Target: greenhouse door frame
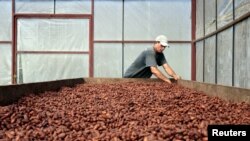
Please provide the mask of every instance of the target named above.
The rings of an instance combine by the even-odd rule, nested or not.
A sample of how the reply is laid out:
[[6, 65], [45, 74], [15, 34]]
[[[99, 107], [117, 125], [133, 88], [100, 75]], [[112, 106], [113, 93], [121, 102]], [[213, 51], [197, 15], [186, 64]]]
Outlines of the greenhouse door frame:
[[[13, 45], [12, 56], [13, 54], [12, 74], [12, 83], [15, 84], [17, 83], [17, 54], [22, 53], [28, 53], [33, 54], [37, 53], [44, 54], [87, 54], [89, 55], [89, 77], [93, 77], [93, 19], [92, 15], [84, 14], [79, 15], [71, 14], [56, 14], [58, 15], [52, 14], [15, 14], [14, 17], [14, 31], [13, 42], [14, 40], [12, 47]], [[26, 18], [33, 19], [88, 19], [89, 21], [89, 51], [17, 51], [17, 20], [20, 19], [28, 19]]]

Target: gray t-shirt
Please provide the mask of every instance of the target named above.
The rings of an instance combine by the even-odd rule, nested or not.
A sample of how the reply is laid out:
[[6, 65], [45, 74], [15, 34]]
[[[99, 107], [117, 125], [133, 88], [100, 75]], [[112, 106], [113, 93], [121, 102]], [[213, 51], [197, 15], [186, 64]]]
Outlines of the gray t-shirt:
[[152, 73], [150, 69], [151, 66], [160, 66], [166, 63], [168, 63], [167, 62], [163, 53], [156, 53], [153, 48], [153, 47], [149, 48], [148, 48], [142, 52], [130, 66], [126, 71], [124, 75], [124, 78], [150, 78], [152, 75]]

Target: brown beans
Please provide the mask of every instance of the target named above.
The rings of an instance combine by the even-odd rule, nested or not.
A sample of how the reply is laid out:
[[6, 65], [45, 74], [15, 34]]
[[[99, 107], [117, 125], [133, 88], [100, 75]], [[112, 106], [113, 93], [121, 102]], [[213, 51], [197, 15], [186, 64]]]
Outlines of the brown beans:
[[0, 108], [0, 139], [13, 140], [79, 140], [102, 141], [111, 141], [134, 140], [146, 141], [159, 140], [200, 140], [207, 141], [207, 126], [210, 124], [250, 124], [250, 119], [249, 104], [243, 103], [233, 104], [213, 97], [209, 97], [201, 93], [185, 88], [173, 84], [169, 85], [162, 82], [132, 82], [128, 83], [102, 84], [84, 84], [71, 88], [66, 87], [57, 92], [47, 92], [37, 95], [31, 95], [21, 99], [18, 103]]

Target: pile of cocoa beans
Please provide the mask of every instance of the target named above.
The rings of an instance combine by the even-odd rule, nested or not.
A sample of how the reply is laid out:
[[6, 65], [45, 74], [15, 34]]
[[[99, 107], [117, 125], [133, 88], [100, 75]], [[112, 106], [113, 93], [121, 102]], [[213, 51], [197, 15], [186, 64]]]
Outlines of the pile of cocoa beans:
[[57, 92], [47, 92], [34, 95], [34, 94], [24, 97], [17, 102], [7, 106], [0, 106], [0, 139], [21, 141], [26, 140], [40, 140], [95, 141], [162, 141], [173, 140], [177, 141], [184, 140], [199, 140], [204, 141], [208, 140], [207, 127], [210, 124], [250, 124], [250, 105], [245, 103], [233, 103], [222, 100], [216, 97], [210, 97], [200, 92], [179, 86], [175, 84], [169, 84], [162, 82], [120, 82], [122, 83], [98, 84], [80, 84], [72, 88], [68, 87], [64, 87]]

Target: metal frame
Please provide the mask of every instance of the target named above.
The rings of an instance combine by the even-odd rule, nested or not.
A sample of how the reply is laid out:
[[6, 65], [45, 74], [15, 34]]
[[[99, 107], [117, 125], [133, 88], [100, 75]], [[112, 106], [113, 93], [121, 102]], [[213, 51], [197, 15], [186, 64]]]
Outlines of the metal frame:
[[191, 51], [191, 80], [194, 80], [195, 82], [196, 78], [196, 43], [192, 41], [195, 40], [196, 36], [196, 0], [192, 0], [191, 10], [191, 14], [192, 18], [191, 16], [192, 21], [190, 22], [192, 22], [191, 29], [192, 27], [191, 31], [192, 36]]
[[12, 41], [0, 41], [0, 43], [4, 43], [2, 44], [7, 43], [12, 43]]
[[[12, 84], [16, 84], [17, 72], [17, 54], [89, 54], [89, 76], [92, 77], [93, 77], [93, 30], [93, 15], [94, 9], [93, 11], [94, 5], [94, 0], [91, 0], [91, 14], [55, 14], [55, 8], [54, 10], [54, 14], [39, 14], [27, 13], [23, 14], [15, 13], [15, 0], [12, 0], [12, 60]], [[89, 51], [17, 51], [17, 20], [20, 18], [37, 18], [62, 19], [89, 19], [89, 30], [90, 28], [89, 37]], [[55, 6], [55, 0], [54, 1], [54, 8]]]
[[[233, 25], [233, 31], [232, 35], [233, 33], [232, 37], [233, 35], [232, 42], [232, 86], [236, 85], [234, 83], [234, 67], [235, 55], [234, 51], [235, 53], [235, 44], [234, 46], [235, 42], [235, 25]], [[235, 9], [234, 11], [235, 7], [235, 0], [233, 0], [233, 22], [235, 19]]]
[[250, 12], [247, 13], [238, 18], [232, 22], [229, 23], [213, 32], [208, 34], [205, 36], [195, 40], [194, 42], [198, 42], [202, 40], [206, 39], [214, 35], [227, 29], [246, 19], [249, 17], [250, 17]]
[[[217, 74], [217, 69], [218, 65], [217, 60], [218, 56], [217, 58], [218, 54], [218, 34], [216, 34], [215, 37], [215, 84], [217, 84], [217, 79], [218, 81]], [[218, 28], [218, 23], [217, 19], [218, 17], [217, 16], [218, 12], [217, 5], [218, 7], [217, 1], [219, 0], [215, 0], [215, 17], [216, 21], [215, 26], [215, 30], [219, 29]]]
[[[232, 41], [232, 86], [234, 86], [234, 73], [235, 69], [234, 67], [235, 59], [234, 55], [235, 57], [235, 25], [250, 17], [250, 12], [247, 13], [243, 15], [236, 19], [235, 18], [235, 0], [232, 0], [233, 4], [233, 11], [232, 9], [233, 15], [233, 21], [227, 24], [222, 27], [218, 28], [217, 17], [218, 12], [217, 9], [217, 1], [219, 0], [214, 0], [216, 1], [215, 5], [216, 15], [216, 29], [215, 31], [210, 33], [206, 35], [205, 32], [205, 7], [205, 0], [203, 2], [203, 27], [204, 33], [202, 38], [201, 36], [201, 38], [191, 41], [195, 43], [201, 41], [203, 42], [203, 82], [205, 82], [204, 70], [205, 62], [205, 40], [210, 37], [214, 36], [216, 37], [215, 42], [216, 47], [215, 52], [215, 84], [217, 84], [217, 67], [218, 43], [217, 35], [221, 32], [227, 29], [232, 27], [233, 28], [232, 35], [233, 40]], [[194, 20], [193, 18], [192, 20]]]
[[[152, 41], [142, 40], [94, 40], [94, 43], [153, 43], [156, 41], [150, 40]], [[167, 42], [172, 43], [192, 43], [192, 41], [186, 41], [182, 40], [184, 41], [178, 40], [171, 40]]]
[[[127, 43], [154, 43], [154, 41], [142, 40], [124, 40], [123, 36], [122, 41], [110, 40], [94, 40], [94, 0], [91, 0], [91, 14], [55, 14], [55, 8], [56, 0], [54, 0], [54, 13], [52, 14], [45, 14], [23, 13], [16, 13], [15, 9], [15, 5], [16, 1], [15, 0], [11, 0], [12, 4], [12, 37], [11, 41], [0, 41], [0, 43], [10, 43], [12, 47], [12, 61], [11, 78], [12, 84], [16, 84], [17, 70], [17, 54], [71, 54], [89, 54], [89, 76], [93, 78], [94, 72], [94, 43], [122, 43], [123, 50], [124, 48], [124, 44]], [[42, 51], [17, 51], [17, 39], [16, 35], [17, 31], [17, 20], [20, 18], [59, 18], [63, 19], [72, 18], [70, 19], [78, 18], [89, 19], [90, 24], [89, 25], [89, 32], [90, 30], [89, 39], [89, 52], [79, 51], [80, 52], [74, 51]], [[196, 54], [195, 53], [195, 42], [192, 42], [195, 38], [195, 21], [192, 21], [192, 41], [188, 41], [180, 40], [170, 40], [169, 43], [189, 43], [191, 44], [192, 54]], [[195, 72], [196, 68], [196, 62], [195, 64], [196, 59], [192, 56], [192, 66], [191, 70], [192, 80], [196, 80], [192, 78], [196, 76]], [[196, 17], [194, 8], [196, 9], [195, 5], [196, 1], [197, 0], [192, 0], [192, 18]], [[125, 0], [123, 0], [123, 14], [124, 12], [124, 4]], [[124, 59], [123, 62], [124, 64]], [[123, 72], [123, 67], [122, 70]]]
[[17, 54], [89, 54], [89, 52], [87, 51], [17, 51]]
[[12, 84], [16, 84], [16, 49], [15, 51], [16, 41], [15, 43], [16, 38], [15, 35], [16, 31], [15, 26], [16, 28], [15, 23], [15, 0], [12, 0], [12, 71], [11, 75], [12, 74], [11, 76], [12, 80]]

